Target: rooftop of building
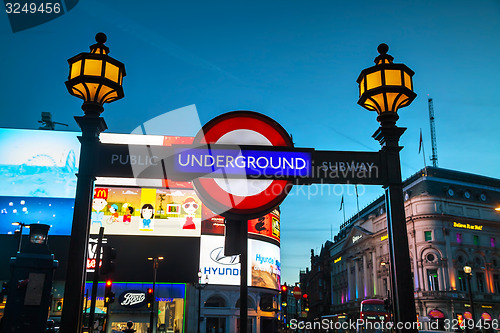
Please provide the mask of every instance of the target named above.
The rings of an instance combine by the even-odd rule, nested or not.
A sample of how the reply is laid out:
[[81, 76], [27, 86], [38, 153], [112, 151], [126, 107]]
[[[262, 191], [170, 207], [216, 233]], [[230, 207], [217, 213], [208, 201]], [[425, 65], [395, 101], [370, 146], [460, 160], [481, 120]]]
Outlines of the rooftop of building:
[[[438, 196], [447, 196], [459, 200], [475, 200], [480, 201], [485, 204], [490, 204], [496, 206], [500, 206], [500, 179], [473, 174], [454, 170], [432, 167], [429, 166], [420, 170], [405, 180], [403, 182], [404, 193], [408, 198], [423, 194]], [[349, 232], [355, 223], [365, 219], [372, 215], [378, 216], [385, 213], [385, 196], [380, 196], [346, 221], [341, 225], [339, 233], [334, 237], [334, 243], [338, 240], [343, 239]]]

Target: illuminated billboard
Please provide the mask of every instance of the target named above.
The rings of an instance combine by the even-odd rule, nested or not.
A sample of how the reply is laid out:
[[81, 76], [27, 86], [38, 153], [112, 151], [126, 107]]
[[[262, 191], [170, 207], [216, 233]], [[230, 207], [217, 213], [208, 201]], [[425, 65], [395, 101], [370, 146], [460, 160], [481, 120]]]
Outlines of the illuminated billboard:
[[[223, 257], [225, 220], [204, 207], [189, 182], [176, 182], [165, 179], [153, 179], [141, 186], [133, 179], [124, 179], [97, 177], [92, 204], [90, 233], [97, 236], [100, 226], [104, 227], [108, 245], [115, 247], [120, 254], [119, 259], [129, 262], [131, 258], [148, 257], [153, 250], [161, 254], [170, 254], [168, 264], [164, 263], [163, 278], [168, 281], [185, 282], [195, 278], [199, 268], [209, 277], [209, 284], [240, 285], [240, 270], [239, 257]], [[65, 236], [51, 238], [51, 247], [63, 266], [69, 258], [65, 258], [72, 226], [80, 144], [77, 138], [80, 133], [72, 132], [8, 129], [0, 129], [0, 235], [9, 238], [16, 228], [11, 222], [21, 222], [26, 224], [41, 223], [51, 225], [49, 236]], [[263, 217], [248, 221], [248, 258], [249, 286], [278, 289], [280, 284], [280, 213], [277, 209]], [[190, 144], [193, 139], [188, 137], [158, 136], [103, 133], [100, 137], [102, 143], [169, 146], [173, 144]], [[126, 276], [131, 281], [149, 280], [148, 262], [134, 262], [134, 269], [130, 270], [127, 265], [117, 265], [116, 276]], [[96, 240], [91, 238], [89, 245], [88, 271], [92, 270], [98, 262], [95, 258]]]
[[0, 196], [39, 197], [66, 198], [74, 198], [76, 187], [76, 176], [79, 160], [80, 143], [77, 138], [77, 133], [70, 132], [32, 130], [6, 129], [0, 128]]
[[195, 237], [201, 235], [201, 203], [193, 190], [187, 189], [165, 189], [106, 187], [95, 187], [92, 204], [91, 225], [90, 233], [94, 234], [98, 233], [101, 226], [105, 228], [105, 235], [169, 236], [188, 236]]
[[[200, 270], [203, 276], [202, 282], [205, 282], [205, 276], [208, 276], [208, 284], [240, 285], [240, 273], [241, 266], [239, 260], [239, 256], [224, 256], [224, 237], [212, 235], [202, 235], [200, 242]], [[280, 283], [281, 268], [280, 257], [280, 248], [276, 245], [264, 241], [253, 239], [248, 239], [248, 286], [279, 289]]]
[[[278, 207], [270, 213], [257, 219], [248, 220], [248, 230], [250, 238], [268, 239], [279, 245], [280, 239], [280, 212]], [[224, 235], [225, 230], [224, 219], [222, 216], [214, 214], [204, 205], [202, 205], [202, 235]]]

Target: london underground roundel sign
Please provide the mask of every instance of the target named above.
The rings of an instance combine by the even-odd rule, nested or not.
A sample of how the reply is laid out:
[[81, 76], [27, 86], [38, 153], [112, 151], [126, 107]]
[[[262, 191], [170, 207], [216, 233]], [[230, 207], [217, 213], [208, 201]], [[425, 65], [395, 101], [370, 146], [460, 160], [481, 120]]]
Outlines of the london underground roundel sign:
[[[288, 180], [264, 179], [239, 179], [214, 177], [216, 178], [198, 178], [193, 181], [194, 188], [205, 205], [215, 213], [225, 217], [238, 219], [245, 218], [250, 219], [265, 215], [282, 202], [292, 187], [292, 182]], [[216, 117], [203, 126], [194, 139], [193, 145], [214, 144], [255, 145], [293, 148], [293, 143], [287, 132], [274, 120], [257, 112], [247, 111], [233, 111]]]

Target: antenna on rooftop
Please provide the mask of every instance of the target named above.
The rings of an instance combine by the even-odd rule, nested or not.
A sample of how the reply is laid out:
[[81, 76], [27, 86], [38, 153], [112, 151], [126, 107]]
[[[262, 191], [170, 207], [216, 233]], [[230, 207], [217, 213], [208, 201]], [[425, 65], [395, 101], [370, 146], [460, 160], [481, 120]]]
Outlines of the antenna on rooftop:
[[64, 123], [56, 122], [52, 121], [52, 116], [50, 112], [41, 112], [41, 115], [42, 119], [38, 121], [38, 122], [42, 124], [42, 126], [38, 128], [41, 130], [55, 130], [55, 125], [62, 125], [67, 127], [69, 125]]
[[429, 115], [430, 123], [431, 140], [432, 148], [432, 154], [430, 159], [432, 162], [432, 166], [434, 167], [438, 167], [437, 145], [436, 140], [435, 119], [434, 115], [433, 100], [432, 98], [428, 98]]

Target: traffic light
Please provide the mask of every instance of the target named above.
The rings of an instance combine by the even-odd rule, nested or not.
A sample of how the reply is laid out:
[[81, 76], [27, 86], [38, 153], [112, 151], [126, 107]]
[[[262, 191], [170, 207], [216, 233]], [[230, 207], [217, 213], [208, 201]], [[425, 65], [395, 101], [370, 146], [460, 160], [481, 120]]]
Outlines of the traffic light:
[[0, 293], [0, 303], [3, 303], [4, 301], [4, 297], [7, 296], [8, 290], [8, 283], [3, 281], [2, 286]]
[[110, 280], [106, 281], [106, 282], [104, 298], [104, 305], [106, 308], [109, 304], [114, 302], [114, 298], [115, 296], [114, 291], [113, 293], [111, 289], [112, 287], [112, 282], [113, 281]]
[[303, 307], [305, 312], [308, 312], [309, 310], [309, 299], [307, 294], [305, 292], [303, 295]]
[[117, 255], [116, 250], [113, 248], [109, 246], [103, 246], [102, 249], [102, 264], [99, 270], [100, 274], [108, 274], [113, 272], [115, 267], [114, 259], [116, 259]]
[[146, 297], [147, 303], [148, 308], [151, 308], [153, 304], [154, 300], [153, 290], [152, 288], [148, 288]]
[[58, 312], [62, 311], [62, 303], [60, 300], [58, 303], [57, 301], [56, 310]]
[[285, 307], [287, 306], [288, 286], [285, 284], [281, 286], [281, 292], [280, 290], [281, 298], [281, 304], [284, 308]]

